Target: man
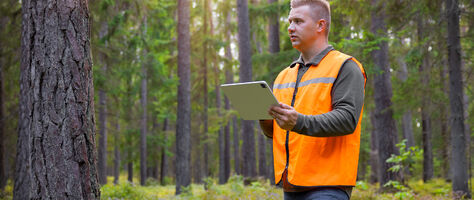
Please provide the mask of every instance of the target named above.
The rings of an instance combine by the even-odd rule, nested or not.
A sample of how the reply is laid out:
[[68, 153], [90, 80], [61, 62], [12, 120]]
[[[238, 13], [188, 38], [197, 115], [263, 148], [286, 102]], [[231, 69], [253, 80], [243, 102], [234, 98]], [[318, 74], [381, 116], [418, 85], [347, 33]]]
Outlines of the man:
[[335, 50], [328, 43], [328, 37], [331, 20], [329, 3], [324, 0], [292, 0], [289, 21], [288, 33], [294, 48], [301, 52], [300, 57], [278, 75], [273, 86], [273, 91], [280, 104], [270, 108], [268, 112], [275, 119], [271, 120], [260, 120], [260, 124], [266, 136], [273, 138], [273, 143], [275, 182], [283, 186], [285, 199], [349, 199], [356, 181], [360, 142], [360, 128], [366, 77], [363, 67], [356, 59]]

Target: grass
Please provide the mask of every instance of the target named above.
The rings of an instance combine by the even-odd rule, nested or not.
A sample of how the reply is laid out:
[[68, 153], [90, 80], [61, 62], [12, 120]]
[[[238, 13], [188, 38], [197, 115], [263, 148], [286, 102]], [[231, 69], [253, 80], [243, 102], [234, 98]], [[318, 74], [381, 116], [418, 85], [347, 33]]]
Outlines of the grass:
[[[205, 180], [208, 186], [207, 190], [204, 189], [204, 184], [191, 184], [188, 188], [183, 188], [183, 193], [175, 197], [175, 185], [160, 186], [156, 180], [148, 179], [146, 186], [140, 186], [136, 177], [133, 183], [128, 182], [125, 173], [120, 178], [119, 184], [113, 185], [113, 177], [108, 177], [108, 184], [101, 186], [101, 199], [108, 200], [137, 200], [160, 199], [191, 200], [197, 199], [210, 200], [223, 200], [246, 199], [244, 200], [261, 199], [283, 199], [283, 193], [282, 189], [270, 185], [268, 181], [261, 180], [253, 182], [250, 185], [244, 186], [242, 176], [234, 176], [229, 179], [228, 183], [221, 185], [217, 184], [215, 179], [209, 179]], [[353, 191], [351, 200], [394, 200], [398, 199], [417, 200], [436, 200], [453, 199], [451, 189], [451, 184], [442, 179], [434, 179], [426, 183], [420, 180], [410, 180], [400, 191], [393, 193], [379, 193], [379, 188], [378, 184], [371, 184], [361, 181], [357, 182], [357, 186]], [[12, 200], [13, 183], [9, 181], [4, 191], [0, 191], [0, 199]]]

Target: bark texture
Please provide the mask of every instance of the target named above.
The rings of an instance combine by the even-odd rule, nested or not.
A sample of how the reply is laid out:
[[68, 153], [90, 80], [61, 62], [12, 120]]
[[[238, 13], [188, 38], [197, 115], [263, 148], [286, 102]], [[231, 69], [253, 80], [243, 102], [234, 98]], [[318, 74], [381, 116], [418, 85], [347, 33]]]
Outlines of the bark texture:
[[[269, 17], [269, 30], [268, 34], [269, 44], [269, 52], [273, 54], [279, 52], [280, 50], [280, 46], [279, 21], [279, 17], [278, 12]], [[271, 184], [274, 184], [275, 180], [274, 176], [273, 153], [273, 140], [271, 139], [266, 139], [270, 150], [270, 155], [268, 163], [268, 170], [267, 174], [269, 181], [270, 179]], [[278, 4], [278, 0], [268, 0], [269, 5], [270, 4]]]
[[178, 94], [178, 98], [177, 121], [178, 121], [176, 129], [176, 194], [180, 194], [183, 187], [189, 186], [191, 181], [190, 164], [191, 157], [190, 156], [191, 150], [190, 152], [191, 120], [191, 115], [190, 86], [191, 86], [190, 79], [190, 36], [189, 32], [190, 8], [189, 0], [178, 0], [178, 26], [178, 75], [179, 79]]
[[370, 118], [372, 126], [370, 144], [371, 142], [370, 159], [371, 172], [370, 174], [369, 181], [370, 183], [374, 183], [378, 182], [379, 170], [380, 169], [378, 159], [379, 161], [378, 148], [378, 141], [376, 132], [375, 127], [375, 116], [374, 112], [370, 112]]
[[[99, 152], [98, 158], [99, 180], [100, 184], [106, 184], [107, 182], [107, 141], [107, 100], [104, 82], [100, 87], [99, 92], [99, 145], [98, 154]], [[106, 76], [107, 69], [106, 56], [102, 51], [99, 56], [101, 57], [102, 65], [101, 72], [103, 76]], [[100, 32], [98, 37], [103, 38], [107, 33], [107, 23], [102, 23]]]
[[90, 32], [88, 2], [84, 0], [76, 1], [39, 1], [23, 0], [22, 5], [22, 24], [20, 78], [20, 111], [15, 182], [13, 199], [100, 199], [100, 194], [97, 171], [97, 154], [95, 142], [94, 96], [93, 91], [92, 66], [90, 47]]
[[[231, 45], [231, 30], [230, 26], [231, 22], [231, 12], [227, 12], [226, 21], [226, 40], [228, 44], [225, 48], [226, 65], [225, 69], [226, 83], [234, 83], [233, 70], [233, 58], [230, 43]], [[232, 125], [233, 129], [232, 134], [233, 132], [233, 141], [232, 139], [233, 144], [234, 170], [236, 174], [241, 174], [240, 167], [239, 140], [240, 142], [237, 126], [237, 120], [236, 116], [232, 116], [231, 121], [230, 119], [225, 128], [225, 136], [230, 138], [230, 130]], [[230, 101], [226, 96], [224, 100], [225, 102], [225, 107], [226, 111], [230, 110]]]
[[258, 147], [259, 145], [258, 152], [258, 175], [262, 177], [266, 177], [268, 172], [267, 173], [266, 154], [266, 144], [265, 137], [267, 137], [262, 134], [264, 133], [260, 133], [259, 135], [258, 133]]
[[7, 179], [6, 175], [5, 166], [6, 166], [5, 159], [4, 154], [5, 156], [5, 150], [4, 143], [5, 139], [4, 137], [5, 133], [4, 122], [4, 89], [3, 68], [3, 61], [2, 63], [3, 58], [0, 58], [0, 190], [3, 190], [6, 184], [6, 179]]
[[[250, 30], [248, 12], [248, 4], [247, 0], [237, 0], [238, 28], [239, 53], [240, 71], [240, 82], [247, 82], [252, 81], [252, 68], [251, 57], [252, 57], [250, 41]], [[255, 142], [254, 131], [254, 121], [242, 120], [242, 128], [243, 144], [242, 148], [243, 162], [243, 176], [248, 178], [257, 176], [256, 169]]]
[[[399, 154], [398, 150], [395, 145], [397, 142], [397, 134], [395, 122], [393, 118], [392, 100], [391, 102], [392, 92], [391, 79], [388, 52], [388, 45], [386, 41], [381, 41], [379, 44], [379, 49], [371, 52], [376, 72], [374, 76], [374, 92], [375, 108], [374, 112], [375, 116], [374, 123], [375, 132], [378, 141], [379, 171], [378, 180], [382, 186], [390, 180], [400, 180], [399, 174], [387, 170], [394, 165], [385, 161], [393, 154]], [[371, 32], [378, 37], [386, 37], [387, 33], [387, 29], [385, 23], [385, 3], [378, 0], [372, 0], [372, 3], [375, 7], [372, 12], [371, 25]]]
[[[146, 61], [147, 51], [145, 47], [144, 49], [142, 61], [141, 72], [142, 79], [141, 82], [141, 108], [142, 112], [140, 128], [141, 129], [140, 134], [140, 184], [144, 186], [146, 181], [147, 175], [147, 139], [146, 141], [147, 133], [147, 96], [148, 98], [147, 89], [147, 74]], [[145, 35], [147, 31], [147, 19], [146, 15], [143, 16], [144, 30]]]
[[468, 186], [468, 165], [466, 155], [466, 142], [464, 120], [463, 93], [463, 89], [461, 65], [461, 55], [460, 34], [459, 21], [460, 13], [458, 0], [446, 0], [446, 6], [448, 26], [448, 35], [447, 39], [448, 51], [449, 75], [450, 85], [449, 95], [451, 112], [451, 147], [452, 159], [450, 165], [452, 168], [453, 178], [452, 182], [453, 192], [460, 195], [465, 194], [469, 197], [471, 196]]
[[120, 120], [119, 122], [120, 117], [119, 112], [117, 112], [116, 121], [116, 128], [114, 136], [114, 177], [114, 184], [118, 184], [120, 171], [120, 149], [119, 145], [120, 131]]
[[[432, 130], [431, 126], [430, 107], [430, 92], [424, 90], [421, 103], [422, 132], [423, 150], [423, 181], [426, 182], [433, 178], [433, 157], [431, 140]], [[422, 41], [425, 37], [425, 26], [423, 16], [421, 10], [417, 17], [417, 23], [418, 43], [422, 44], [420, 49], [422, 57], [422, 60], [419, 69], [421, 81], [423, 88], [429, 88], [430, 75], [429, 62], [428, 44], [426, 42]]]
[[[204, 128], [203, 133], [204, 141], [205, 141], [203, 145], [204, 162], [204, 172], [203, 174], [204, 178], [210, 175], [208, 163], [209, 163], [209, 158], [208, 135], [208, 85], [207, 64], [208, 66], [207, 56], [208, 46], [207, 39], [203, 47], [204, 48], [203, 55], [203, 61], [202, 65], [203, 69], [203, 90], [204, 98], [203, 96], [204, 103], [203, 101], [204, 106], [203, 111], [203, 118], [204, 122], [203, 127]], [[207, 10], [209, 9], [208, 3], [210, 1], [206, 0], [204, 2], [204, 7], [206, 10], [206, 12], [204, 12], [203, 33], [204, 36], [207, 36], [208, 26], [208, 14]]]
[[[165, 178], [167, 174], [168, 168], [168, 160], [166, 152], [166, 145], [163, 145], [161, 148], [161, 164], [160, 179], [160, 183], [161, 185], [165, 185]], [[165, 118], [164, 122], [163, 123], [163, 135], [164, 143], [167, 144], [167, 135], [168, 125], [168, 118]]]

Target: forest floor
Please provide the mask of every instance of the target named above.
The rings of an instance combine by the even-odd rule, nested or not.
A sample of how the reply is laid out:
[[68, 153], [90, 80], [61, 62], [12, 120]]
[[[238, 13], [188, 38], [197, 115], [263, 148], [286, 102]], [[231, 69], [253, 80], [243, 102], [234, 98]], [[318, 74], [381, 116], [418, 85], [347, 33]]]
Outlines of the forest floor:
[[[113, 177], [108, 177], [108, 184], [101, 187], [101, 199], [108, 200], [114, 200], [118, 199], [123, 200], [133, 200], [170, 199], [183, 200], [206, 199], [210, 200], [219, 199], [226, 200], [243, 199], [248, 200], [253, 199], [258, 200], [262, 199], [277, 200], [283, 199], [283, 193], [282, 189], [270, 185], [268, 181], [256, 181], [247, 186], [244, 186], [242, 176], [232, 176], [227, 183], [223, 185], [218, 185], [216, 179], [207, 179], [208, 190], [204, 190], [204, 184], [192, 184], [189, 188], [184, 188], [184, 192], [180, 196], [175, 196], [175, 185], [160, 186], [153, 178], [148, 180], [146, 186], [141, 186], [137, 184], [139, 180], [134, 180], [134, 183], [129, 183], [126, 179], [126, 175], [122, 174], [118, 185], [113, 185]], [[442, 179], [435, 179], [425, 184], [420, 180], [409, 180], [406, 186], [394, 183], [394, 186], [399, 188], [399, 192], [389, 193], [378, 193], [379, 186], [362, 181], [358, 181], [357, 185], [352, 194], [352, 200], [392, 200], [397, 199], [420, 200], [434, 200], [453, 199], [451, 192], [451, 184]], [[4, 191], [0, 191], [0, 199], [11, 200], [13, 187], [10, 180]]]

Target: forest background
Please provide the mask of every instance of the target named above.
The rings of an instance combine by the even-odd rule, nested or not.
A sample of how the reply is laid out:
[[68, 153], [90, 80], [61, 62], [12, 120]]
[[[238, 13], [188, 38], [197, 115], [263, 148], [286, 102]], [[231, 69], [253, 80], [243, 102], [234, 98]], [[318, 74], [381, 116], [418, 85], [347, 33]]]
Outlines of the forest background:
[[[214, 183], [225, 184], [229, 179], [254, 186], [273, 182], [271, 140], [264, 137], [257, 123], [240, 119], [218, 87], [224, 83], [263, 80], [270, 84], [281, 70], [298, 58], [299, 53], [293, 49], [287, 35], [289, 0], [250, 0], [248, 1], [189, 0], [98, 0], [88, 2], [95, 107], [95, 131], [91, 132], [96, 138], [98, 182], [111, 191], [113, 184], [125, 184], [124, 179], [141, 185], [176, 185], [176, 193], [182, 193], [182, 187], [191, 183], [204, 184], [209, 191]], [[460, 0], [420, 0], [420, 1], [395, 0], [331, 0], [332, 20], [329, 41], [338, 50], [353, 56], [364, 65], [368, 78], [362, 120], [361, 150], [358, 169], [359, 188], [377, 187], [380, 191], [393, 191], [389, 187], [412, 197], [418, 193], [411, 190], [410, 181], [434, 182], [454, 187], [440, 193], [456, 198], [452, 190], [470, 193], [473, 161], [471, 158], [474, 119], [469, 115], [473, 112], [474, 1]], [[22, 137], [19, 137], [21, 117], [20, 73], [21, 71], [22, 47], [22, 1], [3, 0], [0, 2], [0, 197], [8, 197], [15, 189], [16, 163], [22, 163], [17, 156]], [[184, 192], [189, 193], [189, 187], [184, 187]], [[107, 176], [115, 177], [107, 182]]]

